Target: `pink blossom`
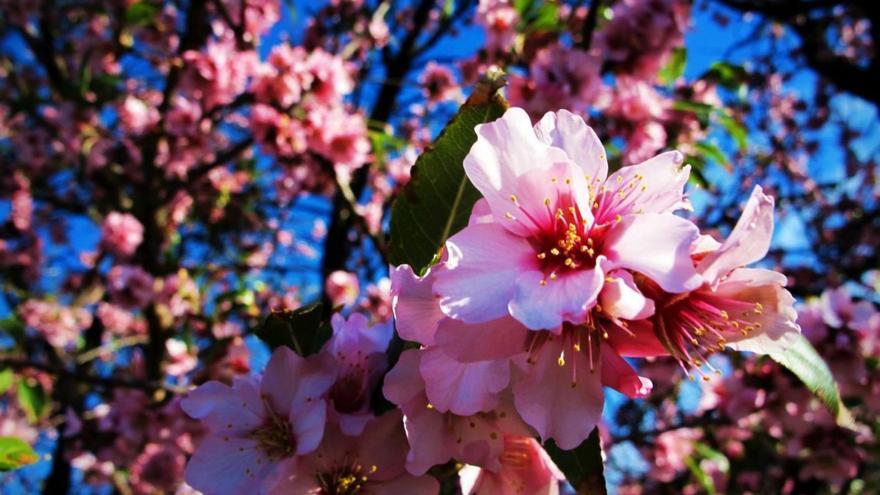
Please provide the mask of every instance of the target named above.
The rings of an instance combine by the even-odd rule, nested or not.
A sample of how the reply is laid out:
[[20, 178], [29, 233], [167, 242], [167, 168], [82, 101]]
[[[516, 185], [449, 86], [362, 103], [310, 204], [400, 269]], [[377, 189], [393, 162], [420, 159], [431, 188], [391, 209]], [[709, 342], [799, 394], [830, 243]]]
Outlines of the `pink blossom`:
[[335, 306], [347, 306], [352, 304], [356, 301], [360, 291], [358, 278], [356, 274], [349, 272], [339, 270], [329, 274], [325, 283], [327, 295]]
[[134, 134], [142, 134], [152, 126], [159, 120], [158, 110], [143, 100], [133, 96], [129, 95], [123, 102], [119, 109], [119, 117], [124, 127], [130, 132]]
[[567, 48], [560, 44], [555, 44], [538, 51], [530, 66], [531, 77], [511, 76], [509, 97], [512, 105], [524, 107], [532, 117], [538, 118], [545, 112], [562, 108], [584, 108], [599, 97], [601, 84], [601, 62], [595, 55], [582, 50]]
[[310, 52], [305, 63], [307, 72], [312, 76], [308, 91], [324, 104], [331, 105], [336, 104], [340, 101], [342, 96], [351, 92], [354, 86], [347, 63], [341, 58], [319, 48]]
[[322, 398], [334, 381], [333, 365], [324, 354], [301, 358], [286, 347], [281, 347], [274, 352], [261, 381], [251, 378], [235, 378], [231, 387], [215, 381], [205, 383], [181, 401], [181, 407], [190, 416], [204, 421], [210, 432], [187, 465], [185, 476], [187, 483], [204, 492], [220, 494], [258, 493], [265, 492], [264, 483], [268, 483], [297, 458], [316, 450], [323, 438], [326, 413], [326, 401]]
[[391, 338], [392, 327], [388, 324], [370, 326], [366, 317], [358, 313], [351, 314], [347, 319], [337, 313], [331, 319], [333, 334], [329, 341], [323, 347], [321, 351], [335, 357], [337, 368], [337, 376], [328, 396], [332, 409], [332, 415], [338, 422], [343, 433], [350, 435], [359, 435], [372, 415], [369, 411], [370, 395], [387, 366], [387, 357], [385, 353]]
[[309, 111], [308, 122], [312, 131], [309, 137], [309, 147], [322, 155], [333, 163], [336, 174], [345, 178], [349, 177], [352, 172], [368, 161], [371, 148], [367, 135], [367, 130], [364, 118], [360, 113], [351, 113], [340, 107], [321, 108]]
[[253, 90], [258, 101], [266, 103], [276, 103], [282, 108], [287, 108], [300, 101], [304, 86], [310, 86], [312, 77], [307, 71], [306, 63], [307, 53], [303, 47], [292, 47], [286, 43], [273, 48], [267, 60], [267, 65], [261, 66], [253, 84]]
[[135, 493], [146, 495], [158, 492], [171, 492], [176, 489], [183, 475], [186, 459], [182, 451], [172, 446], [155, 443], [148, 443], [141, 454], [137, 457], [132, 465], [129, 480]]
[[167, 360], [164, 371], [168, 374], [175, 377], [181, 377], [194, 369], [198, 362], [197, 356], [191, 353], [186, 343], [178, 339], [169, 339], [165, 343]]
[[117, 265], [110, 269], [107, 278], [107, 287], [113, 303], [127, 309], [143, 308], [154, 299], [154, 281], [151, 275], [138, 266], [124, 265]]
[[519, 18], [517, 12], [508, 0], [480, 0], [476, 16], [477, 22], [485, 28], [487, 33], [486, 48], [490, 53], [505, 53], [513, 44], [516, 33], [516, 28]]
[[680, 428], [665, 432], [657, 436], [654, 447], [653, 457], [652, 476], [663, 482], [671, 482], [676, 476], [687, 468], [684, 461], [693, 454], [694, 442], [701, 437], [699, 430], [684, 428]]
[[653, 332], [611, 335], [611, 344], [624, 355], [650, 355], [663, 348], [682, 363], [699, 367], [705, 362], [707, 353], [730, 347], [736, 350], [763, 353], [785, 350], [799, 332], [793, 298], [784, 288], [787, 279], [779, 272], [743, 267], [762, 258], [768, 250], [773, 227], [773, 199], [756, 187], [745, 207], [743, 214], [723, 244], [705, 254], [699, 254], [696, 267], [704, 283], [691, 293], [668, 294], [646, 279], [640, 279], [640, 289], [653, 300], [658, 310], [652, 318]]
[[62, 348], [72, 346], [81, 333], [92, 324], [92, 316], [86, 309], [69, 306], [65, 306], [53, 301], [45, 301], [34, 299], [29, 299], [19, 306], [19, 312], [24, 323], [38, 332], [53, 346]]
[[474, 466], [466, 466], [459, 471], [462, 493], [466, 495], [506, 494], [525, 493], [537, 495], [555, 495], [559, 493], [559, 482], [564, 480], [564, 476], [538, 442], [530, 437], [507, 435], [504, 439], [504, 450], [500, 457], [501, 468], [497, 473]]
[[452, 72], [448, 67], [429, 61], [420, 77], [420, 83], [423, 87], [423, 91], [428, 99], [429, 103], [435, 103], [454, 98], [458, 92], [458, 87], [454, 76]]
[[[447, 241], [449, 260], [433, 286], [445, 315], [471, 323], [486, 322], [509, 314], [531, 329], [559, 329], [564, 321], [579, 325], [587, 322], [605, 282], [605, 274], [616, 269], [628, 269], [644, 274], [671, 292], [684, 292], [701, 283], [689, 257], [689, 246], [698, 234], [695, 225], [668, 212], [687, 204], [682, 192], [690, 167], [681, 168], [681, 153], [666, 153], [639, 165], [625, 167], [607, 178], [605, 152], [592, 130], [579, 118], [566, 111], [547, 114], [533, 130], [524, 111], [512, 107], [500, 120], [476, 127], [478, 138], [464, 162], [466, 174], [484, 196], [492, 214], [491, 221], [470, 224]], [[653, 256], [644, 256], [644, 246], [652, 246]]]
[[255, 104], [251, 110], [251, 127], [258, 142], [270, 152], [282, 156], [291, 156], [305, 151], [307, 138], [306, 131], [301, 122], [292, 119], [287, 115], [279, 112], [271, 106], [263, 104]]
[[119, 306], [105, 302], [100, 302], [97, 307], [96, 312], [96, 316], [100, 319], [106, 330], [118, 336], [125, 336], [135, 325], [135, 316], [129, 311]]
[[133, 215], [126, 213], [111, 212], [105, 218], [102, 225], [102, 246], [109, 251], [122, 256], [131, 256], [136, 250], [143, 240], [143, 226]]
[[373, 417], [358, 436], [347, 435], [333, 425], [329, 425], [323, 441], [315, 452], [303, 458], [284, 473], [279, 482], [270, 489], [270, 493], [320, 494], [331, 493], [335, 494], [350, 493], [434, 495], [439, 492], [439, 484], [433, 477], [426, 475], [413, 476], [404, 469], [407, 450], [407, 442], [404, 433], [402, 417], [399, 411], [392, 411], [378, 417]]

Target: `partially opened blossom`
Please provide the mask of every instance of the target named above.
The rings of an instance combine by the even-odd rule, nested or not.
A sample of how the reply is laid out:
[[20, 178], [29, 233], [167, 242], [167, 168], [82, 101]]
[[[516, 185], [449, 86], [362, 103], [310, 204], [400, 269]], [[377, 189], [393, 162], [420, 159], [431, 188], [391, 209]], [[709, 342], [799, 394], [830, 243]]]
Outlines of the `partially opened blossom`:
[[687, 204], [682, 190], [689, 172], [680, 153], [670, 152], [609, 175], [605, 152], [594, 132], [578, 117], [566, 111], [547, 114], [533, 129], [525, 112], [513, 107], [501, 119], [477, 127], [478, 138], [464, 162], [466, 174], [487, 201], [493, 220], [471, 224], [447, 240], [448, 260], [434, 287], [445, 315], [470, 323], [480, 323], [510, 315], [529, 328], [558, 330], [564, 321], [578, 325], [586, 323], [605, 282], [606, 274], [615, 269], [626, 269], [643, 274], [671, 293], [687, 292], [701, 283], [690, 259], [689, 247], [699, 233], [692, 223], [670, 212]]
[[466, 466], [459, 471], [462, 493], [466, 495], [508, 495], [517, 494], [556, 495], [560, 493], [559, 486], [564, 477], [547, 453], [535, 439], [528, 437], [509, 435], [504, 437], [504, 450], [500, 457], [501, 468], [496, 472], [474, 466]]
[[637, 285], [654, 303], [657, 309], [651, 318], [652, 330], [611, 335], [611, 344], [624, 355], [641, 355], [670, 354], [684, 365], [692, 365], [699, 369], [709, 353], [729, 347], [736, 350], [767, 353], [786, 349], [799, 332], [793, 298], [784, 288], [787, 278], [778, 272], [745, 266], [761, 259], [769, 248], [773, 225], [773, 199], [756, 187], [746, 205], [743, 214], [725, 241], [720, 244], [711, 240], [702, 239], [695, 244], [694, 263], [703, 280], [702, 285], [694, 291], [678, 294], [668, 293], [646, 277], [639, 277]]
[[306, 358], [300, 357], [288, 348], [282, 347], [274, 352], [260, 382], [253, 378], [235, 378], [231, 387], [216, 381], [207, 382], [191, 393], [180, 403], [183, 410], [192, 417], [203, 420], [210, 432], [187, 465], [185, 477], [188, 484], [201, 491], [216, 494], [267, 493], [265, 481], [280, 474], [278, 470], [283, 465], [295, 462], [296, 457], [313, 452], [319, 445], [323, 436], [327, 410], [326, 401], [322, 398], [332, 385], [335, 375], [332, 362], [328, 356], [320, 354]]
[[366, 493], [378, 495], [387, 494], [433, 495], [439, 493], [439, 485], [436, 479], [427, 475], [413, 475], [407, 472], [404, 467], [408, 448], [400, 411], [392, 411], [378, 417], [373, 417], [359, 436], [348, 436], [333, 425], [329, 425], [323, 440], [317, 450], [289, 467], [280, 477], [279, 481], [271, 488], [270, 493], [323, 495], [328, 494], [355, 494]]
[[369, 410], [371, 393], [387, 367], [387, 357], [385, 353], [391, 338], [392, 327], [388, 324], [370, 325], [366, 317], [358, 313], [350, 315], [347, 319], [337, 313], [331, 319], [333, 334], [321, 351], [330, 355], [336, 360], [337, 375], [328, 397], [331, 407], [331, 414], [338, 422], [343, 433], [350, 435], [358, 435], [373, 415]]

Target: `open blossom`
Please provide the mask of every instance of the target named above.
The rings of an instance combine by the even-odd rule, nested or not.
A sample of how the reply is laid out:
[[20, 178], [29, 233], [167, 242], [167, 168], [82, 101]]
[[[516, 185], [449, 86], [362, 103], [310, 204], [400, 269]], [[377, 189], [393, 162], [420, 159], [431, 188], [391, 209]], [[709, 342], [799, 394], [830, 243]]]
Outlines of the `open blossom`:
[[466, 495], [499, 494], [559, 495], [559, 482], [565, 478], [535, 438], [507, 435], [504, 439], [504, 451], [500, 457], [501, 469], [496, 472], [474, 466], [465, 466], [459, 473], [462, 491]]
[[282, 474], [278, 483], [271, 488], [270, 493], [323, 495], [328, 494], [387, 494], [436, 495], [439, 491], [439, 485], [436, 479], [427, 475], [413, 476], [404, 469], [407, 447], [400, 411], [390, 411], [381, 416], [372, 418], [359, 436], [348, 436], [333, 425], [329, 425], [323, 441], [315, 452], [301, 459]]
[[508, 50], [513, 44], [516, 34], [516, 28], [519, 21], [519, 16], [513, 5], [507, 0], [480, 0], [476, 18], [478, 23], [485, 27], [487, 35], [486, 50], [491, 53], [502, 53]]
[[188, 484], [201, 491], [214, 494], [267, 493], [266, 484], [279, 475], [285, 464], [291, 463], [298, 457], [314, 451], [320, 443], [324, 433], [327, 405], [323, 397], [333, 383], [335, 374], [328, 356], [319, 354], [308, 358], [301, 358], [288, 348], [282, 347], [274, 352], [260, 381], [253, 378], [235, 378], [231, 387], [216, 381], [207, 382], [191, 393], [180, 403], [183, 410], [192, 417], [203, 420], [210, 432], [187, 465], [185, 477]]
[[559, 108], [582, 108], [593, 101], [598, 97], [601, 84], [601, 60], [593, 54], [582, 50], [567, 48], [560, 44], [555, 44], [538, 51], [530, 66], [531, 77], [512, 76], [509, 97], [512, 104], [526, 109], [532, 117], [538, 118], [547, 111]]
[[449, 259], [434, 288], [440, 296], [440, 306], [446, 315], [470, 323], [480, 323], [510, 315], [531, 329], [559, 329], [563, 322], [578, 324], [586, 323], [610, 272], [623, 268], [642, 273], [672, 293], [694, 289], [700, 280], [690, 260], [689, 247], [699, 234], [695, 225], [669, 212], [687, 204], [682, 191], [690, 169], [681, 165], [683, 156], [676, 152], [665, 153], [642, 164], [626, 167], [610, 176], [603, 147], [594, 133], [580, 118], [568, 112], [548, 113], [533, 129], [525, 112], [513, 107], [497, 121], [476, 127], [478, 138], [463, 163], [469, 179], [483, 195], [492, 214], [483, 221], [472, 223], [447, 241]]
[[430, 61], [426, 66], [420, 78], [420, 83], [423, 87], [423, 91], [426, 95], [430, 103], [435, 103], [454, 98], [458, 91], [458, 87], [456, 83], [455, 77], [452, 72], [448, 67]]
[[102, 226], [102, 246], [109, 251], [122, 256], [131, 256], [136, 250], [143, 240], [143, 226], [133, 215], [126, 213], [112, 212], [105, 217]]
[[110, 269], [107, 278], [107, 287], [113, 303], [121, 307], [129, 309], [143, 308], [154, 298], [154, 281], [151, 275], [138, 266], [126, 265], [117, 265]]

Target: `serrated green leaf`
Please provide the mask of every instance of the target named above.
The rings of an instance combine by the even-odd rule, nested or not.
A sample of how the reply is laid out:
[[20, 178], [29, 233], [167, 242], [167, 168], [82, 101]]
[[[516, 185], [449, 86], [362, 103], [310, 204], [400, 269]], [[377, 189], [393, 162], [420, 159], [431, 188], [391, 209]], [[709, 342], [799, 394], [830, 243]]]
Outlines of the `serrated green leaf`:
[[0, 394], [5, 393], [11, 387], [13, 380], [14, 374], [11, 368], [8, 368], [0, 372]]
[[578, 494], [603, 495], [607, 494], [604, 476], [604, 469], [598, 428], [594, 428], [589, 437], [576, 448], [568, 451], [560, 449], [553, 440], [548, 440], [543, 446], [554, 462], [565, 475], [569, 483], [574, 487]]
[[474, 203], [480, 198], [479, 192], [472, 186], [463, 169], [463, 160], [476, 140], [475, 125], [492, 121], [503, 115], [508, 105], [498, 91], [504, 84], [504, 76], [499, 71], [489, 75], [477, 85], [472, 95], [446, 127], [434, 143], [417, 160], [412, 170], [412, 178], [392, 206], [390, 225], [390, 260], [393, 265], [409, 264], [417, 274], [423, 272], [443, 246], [447, 238], [465, 226]]
[[680, 78], [684, 73], [687, 61], [687, 51], [685, 47], [680, 47], [674, 49], [669, 60], [662, 69], [658, 72], [658, 79], [661, 84], [670, 85]]
[[0, 437], [0, 471], [10, 471], [37, 462], [39, 457], [30, 445], [21, 439], [14, 437]]
[[848, 428], [855, 428], [855, 422], [850, 413], [841, 400], [839, 390], [831, 372], [827, 364], [803, 335], [798, 335], [794, 343], [783, 351], [768, 353], [771, 358], [789, 370], [801, 380], [810, 391], [814, 393], [831, 413], [840, 426]]
[[287, 346], [303, 357], [318, 352], [323, 344], [329, 339], [332, 332], [330, 326], [323, 321], [323, 306], [320, 302], [293, 310], [276, 311], [269, 314], [261, 325], [255, 329], [255, 334], [273, 350], [280, 346]]
[[19, 405], [24, 411], [28, 419], [31, 423], [35, 423], [45, 415], [48, 411], [49, 402], [45, 392], [40, 384], [35, 381], [30, 384], [28, 380], [20, 379], [17, 384], [17, 396]]

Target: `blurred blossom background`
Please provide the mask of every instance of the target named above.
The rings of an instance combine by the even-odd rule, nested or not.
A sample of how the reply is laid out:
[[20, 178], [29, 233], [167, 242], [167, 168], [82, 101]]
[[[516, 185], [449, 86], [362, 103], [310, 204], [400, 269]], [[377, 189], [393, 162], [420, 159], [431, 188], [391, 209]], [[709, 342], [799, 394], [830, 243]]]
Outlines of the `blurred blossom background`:
[[647, 399], [629, 399], [608, 389], [601, 431], [609, 493], [880, 493], [880, 372], [880, 298], [877, 160], [880, 155], [880, 58], [880, 6], [868, 0], [508, 0], [0, 0], [0, 436], [16, 436], [35, 447], [39, 462], [0, 475], [1, 493], [193, 493], [182, 483], [185, 463], [205, 431], [179, 409], [180, 394], [196, 384], [262, 372], [270, 353], [252, 331], [269, 312], [321, 301], [346, 313], [362, 312], [373, 323], [391, 322], [387, 237], [390, 204], [410, 178], [410, 169], [491, 65], [507, 72], [506, 99], [536, 120], [547, 111], [565, 108], [584, 117], [606, 145], [611, 168], [636, 163], [670, 148], [682, 151], [694, 169], [688, 191], [695, 210], [687, 214], [722, 237], [729, 231], [754, 185], [776, 198], [776, 232], [765, 266], [787, 273], [803, 332], [828, 363], [860, 428], [844, 430], [796, 378], [771, 360], [746, 354], [718, 354], [710, 361], [720, 372], [690, 381], [674, 360], [638, 361], [639, 372], [660, 384]]

